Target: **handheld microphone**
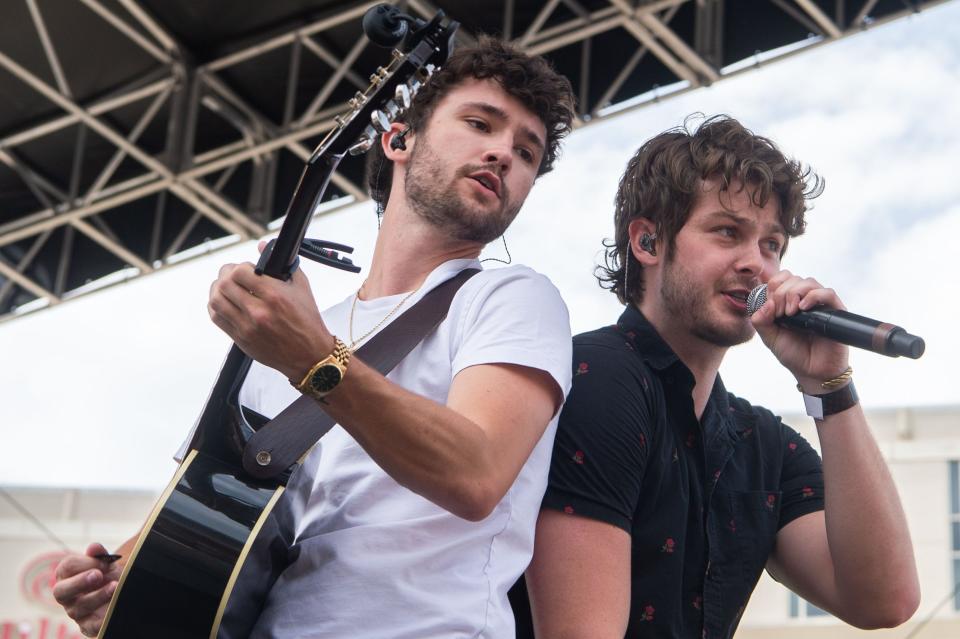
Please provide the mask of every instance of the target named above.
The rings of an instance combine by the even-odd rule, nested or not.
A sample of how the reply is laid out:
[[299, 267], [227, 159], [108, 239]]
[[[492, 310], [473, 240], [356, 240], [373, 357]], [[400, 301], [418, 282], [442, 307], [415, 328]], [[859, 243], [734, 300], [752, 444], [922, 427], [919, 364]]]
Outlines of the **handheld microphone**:
[[[907, 333], [903, 328], [841, 310], [818, 307], [807, 311], [798, 311], [795, 315], [778, 317], [775, 322], [780, 325], [791, 329], [812, 333], [848, 345], [892, 357], [906, 356], [917, 360], [924, 352], [925, 344], [921, 337]], [[747, 310], [751, 316], [767, 301], [767, 284], [761, 284], [752, 290], [747, 299]]]

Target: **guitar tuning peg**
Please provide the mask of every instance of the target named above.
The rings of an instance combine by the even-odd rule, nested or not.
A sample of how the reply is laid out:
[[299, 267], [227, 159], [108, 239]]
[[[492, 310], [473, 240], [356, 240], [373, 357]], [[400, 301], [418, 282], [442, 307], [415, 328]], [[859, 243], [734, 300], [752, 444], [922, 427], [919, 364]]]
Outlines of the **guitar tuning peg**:
[[360, 155], [368, 151], [373, 146], [374, 140], [363, 135], [355, 144], [348, 149], [348, 153], [353, 156]]
[[398, 84], [395, 91], [395, 101], [399, 106], [402, 111], [410, 107], [411, 103], [411, 93], [409, 88], [404, 84]]
[[380, 139], [380, 132], [371, 125], [367, 125], [359, 139], [360, 140], [370, 140], [371, 144], [375, 142]]
[[371, 125], [367, 125], [355, 144], [348, 149], [348, 152], [352, 155], [359, 155], [369, 150], [376, 142], [379, 139], [380, 135], [377, 129]]
[[358, 110], [365, 104], [366, 100], [365, 96], [362, 92], [358, 91], [353, 98], [349, 99], [348, 102], [349, 106], [354, 110]]
[[391, 123], [388, 117], [380, 110], [376, 110], [371, 113], [371, 120], [374, 127], [380, 131], [385, 132], [390, 129], [390, 125]]
[[388, 118], [392, 121], [396, 119], [399, 114], [401, 110], [394, 100], [389, 100], [384, 106], [386, 110]]

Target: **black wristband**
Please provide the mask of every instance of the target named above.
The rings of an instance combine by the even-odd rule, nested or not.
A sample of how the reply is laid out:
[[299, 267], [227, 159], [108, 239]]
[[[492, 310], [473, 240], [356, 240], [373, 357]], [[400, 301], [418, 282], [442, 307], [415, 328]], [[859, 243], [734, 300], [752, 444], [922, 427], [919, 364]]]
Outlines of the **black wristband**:
[[807, 415], [819, 420], [829, 416], [846, 410], [859, 403], [859, 398], [852, 381], [845, 386], [833, 392], [817, 395], [809, 395], [803, 392], [803, 397]]

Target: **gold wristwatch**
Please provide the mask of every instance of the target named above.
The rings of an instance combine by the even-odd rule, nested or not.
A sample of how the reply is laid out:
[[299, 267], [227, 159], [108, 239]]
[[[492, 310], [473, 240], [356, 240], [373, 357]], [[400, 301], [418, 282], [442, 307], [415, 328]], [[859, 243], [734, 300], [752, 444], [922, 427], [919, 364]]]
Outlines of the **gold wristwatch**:
[[317, 400], [321, 400], [336, 388], [342, 380], [346, 372], [351, 353], [349, 348], [338, 338], [334, 336], [335, 344], [333, 352], [313, 366], [299, 383], [294, 385], [298, 391]]

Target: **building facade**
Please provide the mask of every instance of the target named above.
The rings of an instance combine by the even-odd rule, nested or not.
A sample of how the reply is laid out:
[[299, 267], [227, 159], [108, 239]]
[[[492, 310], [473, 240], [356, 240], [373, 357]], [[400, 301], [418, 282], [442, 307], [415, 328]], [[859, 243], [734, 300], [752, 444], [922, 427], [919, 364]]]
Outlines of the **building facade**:
[[[806, 602], [764, 575], [746, 610], [737, 637], [747, 639], [774, 637], [781, 639], [841, 639], [859, 637], [883, 638], [960, 639], [960, 490], [960, 406], [871, 411], [868, 416], [899, 491], [907, 515], [921, 579], [922, 598], [919, 610], [907, 624], [897, 629], [868, 632], [854, 629]], [[135, 491], [5, 487], [0, 494], [0, 615], [0, 639], [79, 639], [81, 635], [52, 599], [53, 570], [66, 547], [81, 552], [90, 541], [99, 541], [114, 549], [138, 529], [151, 510], [157, 495]], [[804, 416], [789, 415], [784, 418], [815, 445], [819, 445], [813, 421]]]
[[[746, 639], [775, 636], [779, 639], [822, 639], [865, 637], [877, 638], [960, 639], [960, 472], [960, 406], [868, 410], [868, 419], [891, 471], [906, 513], [919, 570], [922, 596], [919, 609], [907, 624], [892, 630], [862, 631], [849, 626], [791, 593], [765, 573], [745, 612], [737, 636]], [[819, 450], [819, 444], [813, 420], [805, 415], [784, 415], [784, 421], [793, 426]]]

